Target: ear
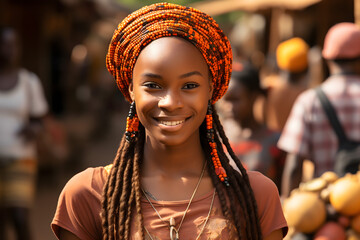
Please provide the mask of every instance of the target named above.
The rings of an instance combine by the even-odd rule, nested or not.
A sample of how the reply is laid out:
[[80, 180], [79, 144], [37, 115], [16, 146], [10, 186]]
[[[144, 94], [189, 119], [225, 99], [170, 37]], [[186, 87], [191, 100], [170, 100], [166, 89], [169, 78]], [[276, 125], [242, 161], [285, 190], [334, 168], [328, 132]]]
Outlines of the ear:
[[130, 83], [129, 84], [129, 93], [132, 100], [133, 102], [134, 100], [134, 95], [133, 86], [132, 82]]

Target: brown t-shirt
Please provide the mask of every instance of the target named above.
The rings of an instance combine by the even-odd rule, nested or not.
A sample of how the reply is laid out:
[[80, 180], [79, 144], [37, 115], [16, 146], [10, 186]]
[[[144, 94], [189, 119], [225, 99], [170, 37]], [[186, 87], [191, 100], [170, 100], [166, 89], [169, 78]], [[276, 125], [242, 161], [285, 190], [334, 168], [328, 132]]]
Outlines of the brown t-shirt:
[[[74, 176], [65, 186], [59, 198], [57, 209], [53, 220], [51, 226], [56, 236], [58, 236], [60, 227], [70, 231], [82, 240], [102, 240], [102, 234], [100, 213], [101, 209], [101, 200], [102, 190], [107, 177], [107, 172], [104, 167], [99, 167], [95, 168], [90, 168]], [[254, 192], [258, 207], [258, 212], [263, 236], [265, 237], [275, 230], [282, 229], [285, 236], [287, 229], [287, 225], [283, 214], [277, 189], [274, 183], [269, 179], [258, 172], [249, 171], [248, 174]], [[202, 228], [209, 211], [214, 192], [212, 191], [193, 200], [182, 225], [179, 234], [181, 239], [196, 239]], [[222, 215], [221, 206], [216, 193], [210, 215], [200, 239], [237, 239], [235, 226]], [[153, 239], [169, 239], [169, 228], [159, 218], [144, 196], [142, 198], [142, 213], [144, 217], [144, 225], [151, 235]], [[177, 227], [180, 222], [187, 205], [189, 201], [155, 201], [151, 200], [154, 206], [159, 212], [163, 219], [167, 220], [174, 216]], [[131, 229], [131, 239], [139, 239], [139, 227], [136, 220], [136, 214], [133, 210], [133, 221]], [[146, 239], [150, 239], [146, 233], [145, 231]]]

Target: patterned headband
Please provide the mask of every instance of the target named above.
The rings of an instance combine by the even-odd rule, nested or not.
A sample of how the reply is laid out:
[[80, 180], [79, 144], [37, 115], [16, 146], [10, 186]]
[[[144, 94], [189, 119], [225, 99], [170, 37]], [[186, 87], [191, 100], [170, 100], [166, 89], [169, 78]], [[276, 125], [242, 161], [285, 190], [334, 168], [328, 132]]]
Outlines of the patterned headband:
[[222, 97], [227, 90], [232, 68], [232, 52], [230, 44], [227, 38], [214, 20], [208, 15], [193, 8], [167, 3], [158, 3], [148, 6], [146, 6], [134, 12], [125, 18], [114, 32], [108, 51], [106, 59], [107, 69], [114, 77], [120, 90], [128, 101], [131, 102], [130, 95], [128, 89], [132, 78], [133, 68], [141, 50], [153, 41], [159, 38], [164, 37], [174, 36], [183, 38], [189, 41], [198, 48], [208, 65], [211, 73], [214, 90], [212, 98], [213, 104]]

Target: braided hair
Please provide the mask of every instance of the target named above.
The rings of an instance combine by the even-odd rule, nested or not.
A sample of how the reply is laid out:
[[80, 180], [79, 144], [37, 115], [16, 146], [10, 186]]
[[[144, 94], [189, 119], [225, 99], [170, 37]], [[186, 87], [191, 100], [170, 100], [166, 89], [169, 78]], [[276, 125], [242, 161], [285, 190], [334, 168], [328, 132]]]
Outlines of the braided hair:
[[[247, 173], [231, 148], [213, 105], [217, 100], [223, 96], [227, 89], [231, 73], [232, 61], [232, 54], [229, 41], [217, 24], [211, 17], [195, 9], [168, 3], [160, 3], [144, 7], [125, 18], [115, 31], [110, 44], [106, 60], [108, 70], [114, 77], [120, 90], [129, 102], [131, 99], [128, 90], [132, 77], [133, 68], [141, 50], [154, 40], [163, 37], [172, 36], [184, 38], [198, 48], [208, 65], [212, 78], [214, 90], [210, 107], [212, 131], [212, 141], [209, 145], [209, 123], [205, 121], [200, 127], [200, 138], [202, 147], [208, 162], [207, 167], [219, 198], [224, 216], [229, 220], [233, 222], [237, 230], [239, 239], [257, 240], [262, 239], [261, 229], [257, 214], [257, 206]], [[135, 127], [126, 127], [128, 135], [124, 134], [119, 147], [110, 173], [104, 188], [101, 217], [102, 217], [103, 240], [129, 239], [132, 219], [132, 211], [136, 211], [136, 219], [139, 223], [142, 239], [145, 239], [143, 218], [141, 212], [141, 203], [140, 168], [143, 158], [145, 138], [145, 128], [138, 122]], [[214, 150], [217, 154], [219, 163], [214, 166], [213, 159]], [[237, 167], [241, 171], [234, 170], [230, 165], [230, 159], [235, 162]], [[128, 119], [128, 124], [134, 123], [134, 112]], [[218, 174], [218, 164], [226, 173]], [[225, 175], [229, 185], [223, 184]], [[226, 199], [231, 199], [230, 204]]]

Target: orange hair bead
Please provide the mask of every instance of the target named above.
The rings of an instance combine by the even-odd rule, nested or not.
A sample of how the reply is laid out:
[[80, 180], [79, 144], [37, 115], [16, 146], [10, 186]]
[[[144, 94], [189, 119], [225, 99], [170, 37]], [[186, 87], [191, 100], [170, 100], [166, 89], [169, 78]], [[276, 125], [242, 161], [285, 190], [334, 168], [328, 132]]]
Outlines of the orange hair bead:
[[227, 186], [229, 186], [229, 184], [226, 172], [224, 168], [223, 168], [218, 155], [217, 146], [216, 142], [215, 142], [213, 125], [212, 118], [212, 106], [210, 102], [209, 103], [206, 118], [205, 117], [207, 132], [207, 136], [209, 144], [211, 148], [211, 153], [212, 159], [216, 174], [220, 180], [222, 182]]

